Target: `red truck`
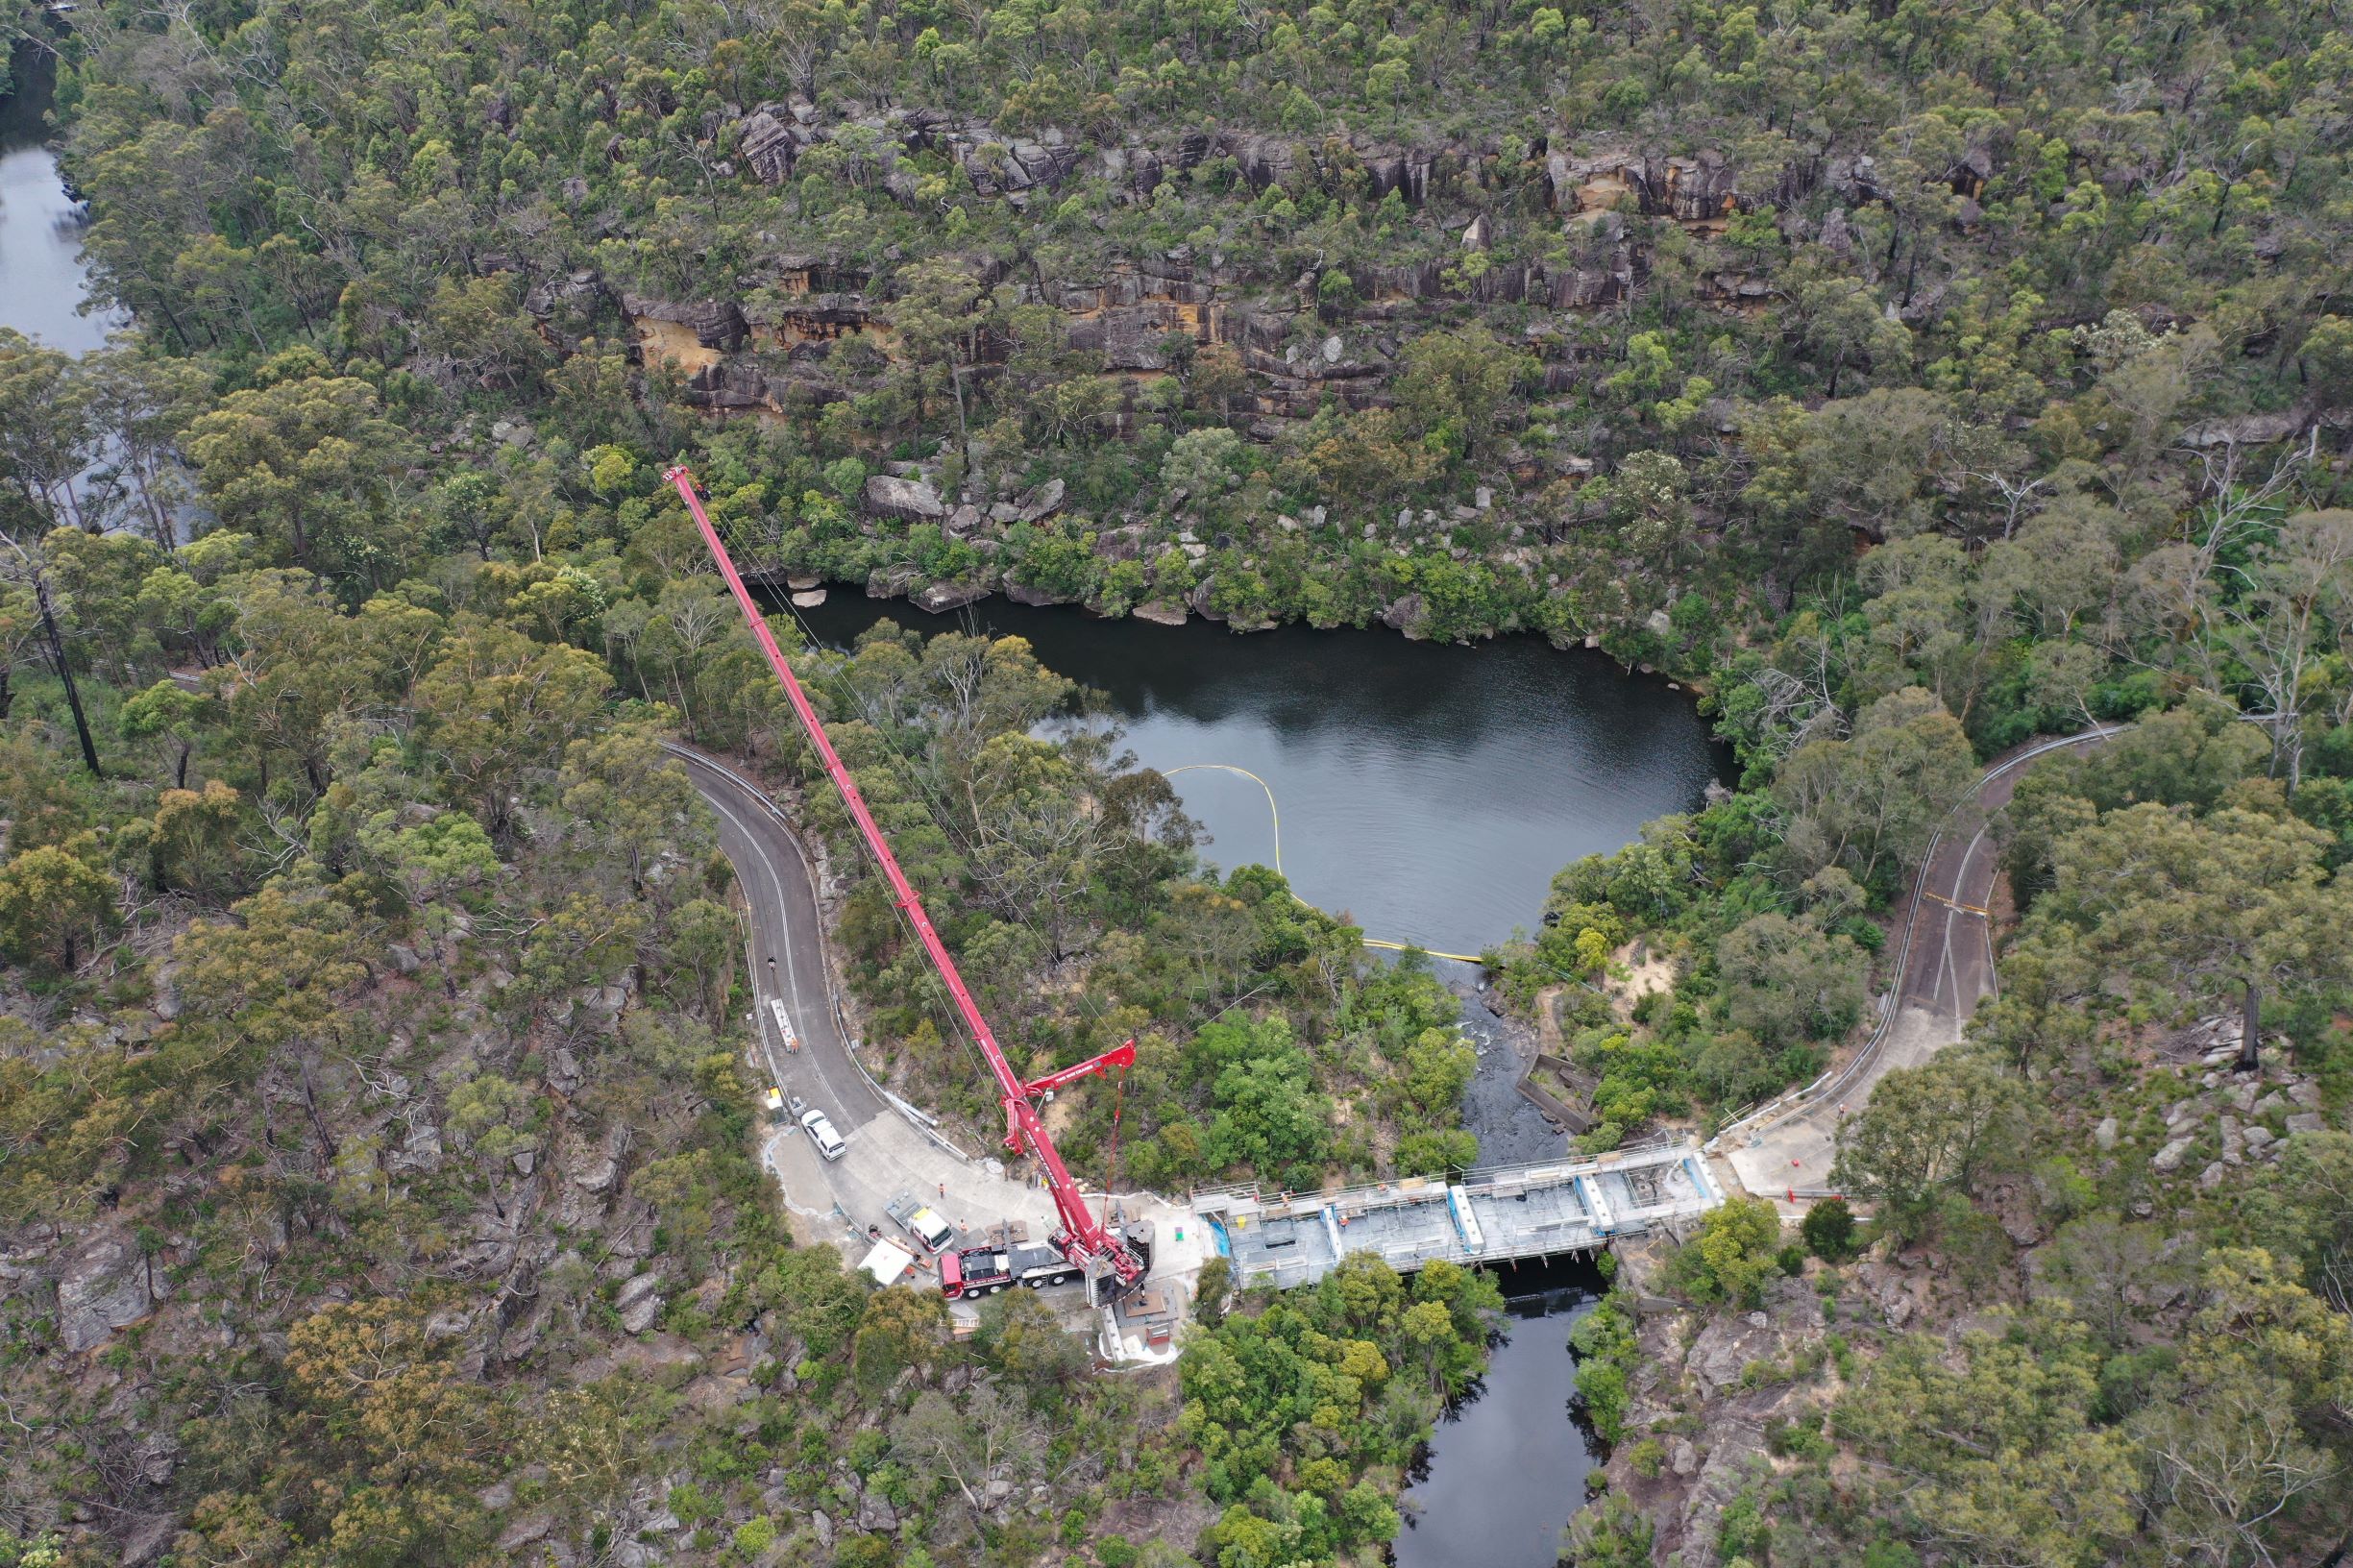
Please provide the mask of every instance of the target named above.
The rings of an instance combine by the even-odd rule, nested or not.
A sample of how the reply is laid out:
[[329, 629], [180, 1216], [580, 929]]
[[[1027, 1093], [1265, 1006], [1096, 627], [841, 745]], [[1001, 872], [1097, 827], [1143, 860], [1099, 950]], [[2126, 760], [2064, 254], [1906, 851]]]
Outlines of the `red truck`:
[[944, 1253], [939, 1260], [942, 1293], [953, 1300], [996, 1293], [1017, 1286], [1034, 1289], [1074, 1282], [1082, 1277], [1082, 1268], [1050, 1246], [1016, 1245], [1004, 1247], [980, 1247]]

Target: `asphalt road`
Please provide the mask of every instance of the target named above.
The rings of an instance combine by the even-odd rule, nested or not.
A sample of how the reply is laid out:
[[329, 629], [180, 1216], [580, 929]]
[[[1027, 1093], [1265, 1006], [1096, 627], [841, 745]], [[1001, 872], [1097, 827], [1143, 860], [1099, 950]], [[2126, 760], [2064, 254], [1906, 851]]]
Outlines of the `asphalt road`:
[[[672, 748], [717, 817], [721, 847], [734, 867], [747, 910], [755, 998], [752, 1020], [770, 1083], [825, 1111], [848, 1146], [841, 1160], [824, 1162], [801, 1129], [789, 1122], [767, 1139], [761, 1156], [777, 1177], [789, 1208], [805, 1220], [812, 1237], [850, 1243], [871, 1224], [903, 1240], [883, 1211], [890, 1199], [904, 1191], [921, 1198], [976, 1242], [979, 1230], [1008, 1218], [1025, 1220], [1032, 1239], [1042, 1241], [1055, 1225], [1050, 1196], [1037, 1187], [1007, 1178], [998, 1160], [968, 1159], [926, 1134], [888, 1101], [851, 1057], [833, 1010], [814, 872], [797, 839], [759, 789], [723, 765], [680, 747]], [[769, 1004], [783, 1002], [798, 1047], [790, 1050]]]
[[1855, 1055], [1802, 1100], [1770, 1111], [1750, 1124], [1726, 1131], [1718, 1147], [1751, 1193], [1786, 1200], [1785, 1194], [1824, 1189], [1829, 1182], [1839, 1122], [1864, 1106], [1878, 1079], [1893, 1068], [1917, 1066], [1947, 1046], [1960, 1041], [1978, 1004], [1998, 991], [1989, 913], [2001, 872], [1990, 821], [2008, 801], [2031, 761], [2052, 751], [2095, 745], [2119, 731], [2115, 726], [2028, 747], [1998, 762], [1981, 778], [1974, 796], [1954, 811], [1919, 874], [1903, 925], [1892, 1015]]
[[[889, 1105], [851, 1061], [833, 1012], [812, 871], [795, 836], [775, 818], [767, 800], [726, 769], [683, 748], [676, 753], [718, 819], [721, 846], [735, 869], [748, 909], [755, 990], [761, 1001], [754, 1017], [774, 1081], [819, 1105], [845, 1129], [892, 1112]], [[789, 1051], [767, 1000], [782, 999], [799, 1041], [798, 1052]]]

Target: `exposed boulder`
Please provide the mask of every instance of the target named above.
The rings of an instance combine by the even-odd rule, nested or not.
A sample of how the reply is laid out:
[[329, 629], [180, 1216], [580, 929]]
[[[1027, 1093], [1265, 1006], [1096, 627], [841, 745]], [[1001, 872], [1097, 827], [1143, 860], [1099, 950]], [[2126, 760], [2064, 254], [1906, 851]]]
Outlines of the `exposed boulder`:
[[1017, 520], [1024, 523], [1036, 523], [1058, 512], [1062, 507], [1066, 492], [1065, 480], [1053, 477], [1019, 499]]
[[121, 1526], [119, 1561], [127, 1568], [141, 1568], [159, 1559], [182, 1529], [182, 1518], [176, 1510], [166, 1509], [158, 1512], [125, 1515]]
[[687, 400], [698, 406], [723, 410], [740, 410], [764, 406], [772, 402], [767, 377], [753, 364], [729, 359], [715, 365], [698, 367], [687, 380]]
[[748, 168], [766, 184], [777, 185], [789, 177], [807, 134], [797, 126], [775, 112], [773, 106], [763, 106], [745, 120], [738, 134], [737, 151]]
[[661, 1281], [657, 1274], [647, 1273], [634, 1276], [621, 1284], [613, 1304], [624, 1328], [632, 1335], [642, 1335], [651, 1328], [665, 1303], [659, 1291]]
[[699, 344], [703, 348], [730, 352], [743, 346], [748, 338], [748, 323], [735, 304], [724, 300], [680, 303], [625, 292], [622, 297], [623, 312], [634, 318], [686, 326], [694, 331]]
[[1376, 199], [1395, 191], [1409, 207], [1419, 208], [1427, 203], [1431, 175], [1436, 163], [1436, 155], [1424, 149], [1412, 149], [1400, 153], [1368, 154], [1362, 162]]
[[986, 585], [956, 583], [932, 583], [911, 596], [911, 602], [927, 612], [938, 614], [965, 606], [986, 597], [990, 591]]
[[1829, 254], [1842, 258], [1851, 256], [1855, 248], [1856, 240], [1845, 208], [1833, 208], [1823, 221], [1817, 242]]
[[2189, 428], [2179, 438], [2184, 445], [2199, 448], [2225, 446], [2266, 446], [2301, 434], [2314, 420], [2312, 410], [2302, 407], [2280, 411], [2248, 414], [2204, 422]]
[[1141, 559], [1148, 555], [1151, 530], [1147, 525], [1132, 524], [1116, 528], [1102, 530], [1097, 536], [1095, 550], [1097, 557], [1104, 560]]
[[84, 1242], [61, 1265], [57, 1285], [59, 1335], [64, 1350], [78, 1353], [95, 1348], [114, 1332], [147, 1316], [155, 1308], [157, 1280], [148, 1262], [126, 1237], [106, 1231]]
[[1886, 191], [1876, 179], [1875, 160], [1869, 155], [1851, 155], [1832, 159], [1827, 171], [1827, 182], [1848, 208], [1858, 208], [1877, 204], [1886, 198]]
[[1685, 223], [1728, 216], [1738, 208], [1738, 199], [1733, 173], [1721, 153], [1706, 150], [1694, 157], [1645, 160], [1627, 168], [1646, 215], [1668, 215]]
[[929, 484], [920, 480], [877, 474], [867, 478], [864, 490], [864, 502], [870, 512], [913, 521], [934, 521], [944, 517], [945, 510], [936, 490]]
[[388, 1172], [396, 1175], [416, 1172], [429, 1172], [438, 1168], [444, 1156], [444, 1148], [439, 1128], [429, 1120], [418, 1118], [413, 1122], [399, 1147], [386, 1158], [385, 1166]]
[[1219, 138], [1225, 155], [1233, 158], [1240, 174], [1254, 191], [1262, 191], [1271, 185], [1282, 183], [1294, 167], [1295, 155], [1291, 143], [1277, 138], [1229, 133]]
[[1017, 138], [1005, 146], [1003, 160], [994, 172], [999, 184], [1008, 191], [1021, 191], [1037, 186], [1057, 186], [1083, 158], [1079, 150], [1063, 143], [1060, 132], [1051, 132], [1044, 142]]
[[497, 1539], [497, 1550], [512, 1556], [524, 1555], [524, 1548], [547, 1538], [554, 1523], [553, 1514], [542, 1509], [523, 1513], [512, 1521]]
[[618, 1180], [622, 1156], [625, 1151], [627, 1139], [625, 1129], [615, 1128], [599, 1145], [576, 1147], [570, 1163], [573, 1183], [585, 1191], [601, 1193], [610, 1190]]

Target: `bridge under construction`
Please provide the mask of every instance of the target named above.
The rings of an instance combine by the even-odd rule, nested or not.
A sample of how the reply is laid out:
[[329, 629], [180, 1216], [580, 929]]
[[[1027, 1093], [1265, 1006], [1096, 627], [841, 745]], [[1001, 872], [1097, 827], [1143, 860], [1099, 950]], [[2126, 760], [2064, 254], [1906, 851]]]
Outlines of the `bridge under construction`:
[[1441, 1259], [1470, 1267], [1518, 1259], [1589, 1253], [1615, 1239], [1679, 1228], [1725, 1201], [1725, 1193], [1696, 1143], [1611, 1153], [1592, 1160], [1550, 1162], [1478, 1171], [1453, 1183], [1433, 1179], [1410, 1179], [1326, 1193], [1270, 1195], [1253, 1187], [1196, 1193], [1192, 1205], [1243, 1286], [1267, 1282], [1285, 1289], [1314, 1284], [1349, 1253], [1370, 1252], [1403, 1273]]

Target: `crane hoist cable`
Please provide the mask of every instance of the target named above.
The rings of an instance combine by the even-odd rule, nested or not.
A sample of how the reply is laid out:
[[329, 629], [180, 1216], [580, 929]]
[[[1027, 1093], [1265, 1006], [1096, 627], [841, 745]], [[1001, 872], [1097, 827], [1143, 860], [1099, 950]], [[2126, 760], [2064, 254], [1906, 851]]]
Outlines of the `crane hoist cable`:
[[1008, 1119], [1007, 1148], [1035, 1157], [1043, 1170], [1062, 1229], [1056, 1239], [1064, 1253], [1120, 1292], [1140, 1283], [1147, 1265], [1120, 1237], [1091, 1212], [1059, 1154], [1038, 1110], [1036, 1096], [1091, 1072], [1131, 1066], [1136, 1054], [1133, 1041], [1091, 1060], [1027, 1084], [1015, 1071], [852, 778], [705, 510], [689, 468], [677, 463], [663, 474], [679, 493], [757, 642], [893, 892], [895, 901], [926, 952], [965, 1027], [981, 1049], [995, 1079]]

